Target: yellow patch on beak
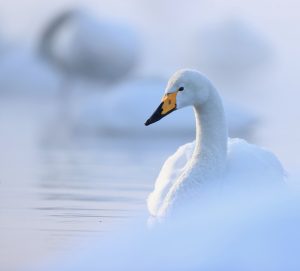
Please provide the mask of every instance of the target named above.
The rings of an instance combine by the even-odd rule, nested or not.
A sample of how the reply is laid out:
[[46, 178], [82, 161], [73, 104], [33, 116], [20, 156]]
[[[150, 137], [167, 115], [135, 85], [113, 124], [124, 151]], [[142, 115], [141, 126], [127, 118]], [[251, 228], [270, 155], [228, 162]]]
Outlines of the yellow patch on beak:
[[175, 93], [170, 93], [165, 95], [162, 100], [162, 110], [161, 114], [164, 115], [166, 114], [172, 110], [176, 108], [176, 100], [177, 92], [173, 92]]
[[176, 100], [177, 92], [173, 93], [169, 93], [164, 96], [160, 104], [153, 114], [151, 116], [145, 123], [146, 127], [147, 126], [156, 122], [168, 115], [170, 113], [177, 109]]

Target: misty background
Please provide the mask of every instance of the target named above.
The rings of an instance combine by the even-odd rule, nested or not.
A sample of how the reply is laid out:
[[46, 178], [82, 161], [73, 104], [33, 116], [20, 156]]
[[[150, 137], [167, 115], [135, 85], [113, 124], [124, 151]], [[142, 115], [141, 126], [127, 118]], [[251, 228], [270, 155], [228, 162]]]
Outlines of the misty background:
[[180, 68], [194, 68], [204, 73], [216, 86], [224, 99], [230, 135], [245, 138], [251, 142], [272, 150], [282, 162], [291, 179], [296, 180], [299, 176], [300, 126], [299, 88], [300, 53], [299, 4], [296, 0], [278, 1], [204, 1], [128, 1], [76, 1], [0, 0], [0, 235], [1, 239], [0, 268], [4, 270], [19, 270], [52, 254], [67, 250], [75, 241], [82, 240], [97, 232], [104, 235], [128, 219], [145, 212], [145, 198], [151, 190], [163, 161], [182, 144], [194, 139], [194, 123], [192, 111], [176, 112], [157, 125], [145, 128], [143, 123], [158, 105], [169, 77]]

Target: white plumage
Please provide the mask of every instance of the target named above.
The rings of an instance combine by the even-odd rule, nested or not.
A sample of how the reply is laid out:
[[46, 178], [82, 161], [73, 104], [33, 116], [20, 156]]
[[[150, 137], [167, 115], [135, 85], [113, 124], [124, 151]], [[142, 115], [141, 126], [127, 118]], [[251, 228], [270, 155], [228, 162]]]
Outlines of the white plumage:
[[[235, 189], [250, 190], [248, 189], [264, 188], [264, 186], [278, 184], [282, 183], [284, 175], [284, 170], [277, 158], [270, 152], [255, 145], [247, 143], [244, 139], [233, 138], [235, 139], [228, 139], [228, 147], [226, 171], [223, 180], [222, 191], [227, 193]], [[148, 210], [152, 216], [159, 216], [159, 211], [163, 204], [166, 196], [168, 192], [182, 173], [183, 173], [186, 165], [191, 158], [195, 147], [195, 140], [179, 147], [177, 151], [166, 160], [156, 180], [154, 189], [149, 196], [147, 200]]]
[[[169, 99], [170, 95], [176, 95], [176, 106], [173, 110], [192, 105], [194, 108], [196, 120], [196, 141], [182, 146], [165, 162], [155, 184], [154, 190], [148, 198], [148, 208], [151, 215], [157, 217], [163, 217], [173, 211], [184, 210], [183, 206], [208, 195], [233, 195], [242, 190], [259, 190], [283, 183], [284, 179], [284, 170], [277, 158], [270, 152], [257, 146], [248, 143], [241, 139], [227, 139], [227, 129], [222, 102], [218, 92], [206, 78], [198, 72], [189, 70], [183, 70], [176, 73], [169, 81], [164, 99]], [[163, 114], [158, 118], [157, 110], [146, 123], [146, 126], [162, 118]]]

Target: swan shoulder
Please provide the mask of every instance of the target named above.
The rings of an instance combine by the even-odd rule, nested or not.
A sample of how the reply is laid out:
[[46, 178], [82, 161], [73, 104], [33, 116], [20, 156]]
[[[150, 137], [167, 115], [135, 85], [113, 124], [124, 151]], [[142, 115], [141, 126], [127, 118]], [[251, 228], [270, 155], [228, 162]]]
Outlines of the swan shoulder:
[[282, 165], [275, 155], [271, 152], [267, 150], [256, 145], [251, 144], [246, 141], [242, 139], [235, 138], [228, 140], [228, 152], [226, 170], [226, 181], [230, 184], [238, 184], [244, 186], [245, 184], [247, 188], [252, 186], [257, 188], [257, 185], [276, 185], [285, 182], [285, 172]]
[[195, 141], [183, 145], [178, 148], [177, 151], [166, 160], [156, 180], [155, 184], [154, 189], [150, 194], [147, 200], [147, 204], [149, 212], [152, 216], [156, 216], [167, 194], [171, 188], [180, 175], [184, 170], [185, 166], [189, 160], [192, 155], [195, 145]]

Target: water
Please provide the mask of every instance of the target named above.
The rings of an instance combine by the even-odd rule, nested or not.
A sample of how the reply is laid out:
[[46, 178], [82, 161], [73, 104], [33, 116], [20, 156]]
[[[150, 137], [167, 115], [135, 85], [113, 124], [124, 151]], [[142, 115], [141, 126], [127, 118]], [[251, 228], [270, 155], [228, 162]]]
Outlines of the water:
[[170, 153], [174, 152], [177, 146], [188, 140], [187, 138], [174, 139], [166, 138], [140, 138], [135, 135], [131, 137], [74, 137], [66, 139], [66, 135], [59, 129], [55, 129], [48, 116], [55, 107], [51, 102], [16, 101], [7, 99], [1, 101], [0, 114], [1, 131], [0, 138], [0, 148], [1, 152], [0, 165], [0, 238], [1, 242], [0, 261], [1, 270], [22, 270], [27, 266], [40, 261], [49, 256], [68, 250], [77, 242], [83, 241], [95, 233], [102, 234], [113, 231], [127, 222], [130, 218], [141, 215], [147, 218], [145, 200], [152, 187], [156, 176], [163, 162]]

